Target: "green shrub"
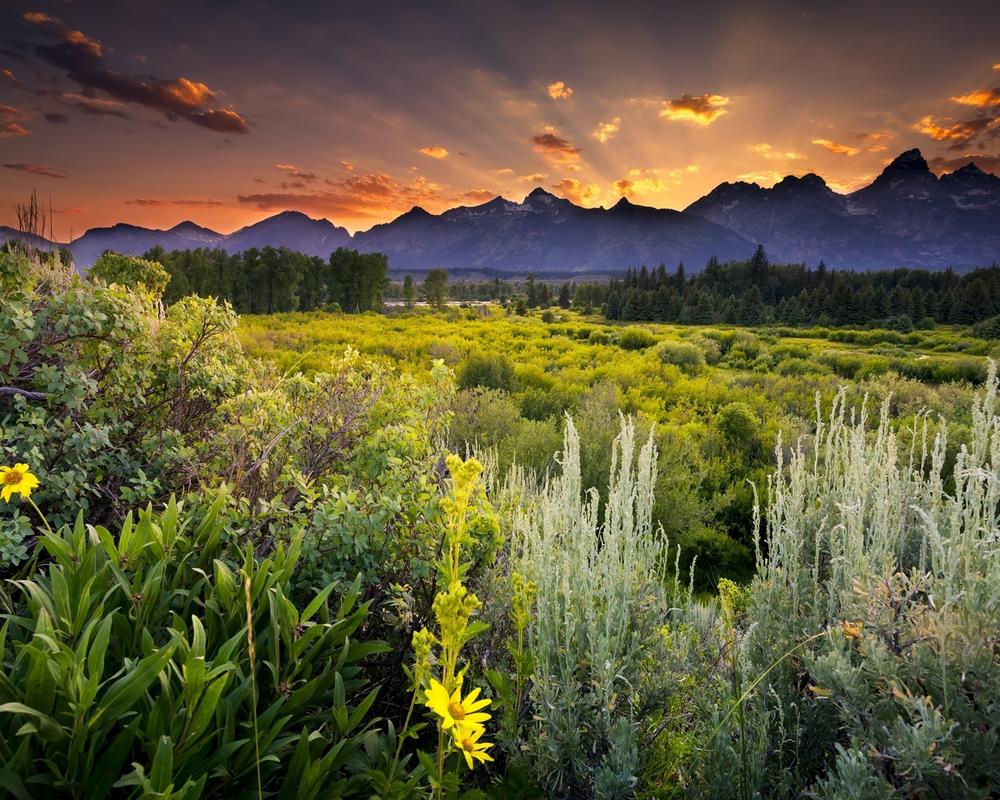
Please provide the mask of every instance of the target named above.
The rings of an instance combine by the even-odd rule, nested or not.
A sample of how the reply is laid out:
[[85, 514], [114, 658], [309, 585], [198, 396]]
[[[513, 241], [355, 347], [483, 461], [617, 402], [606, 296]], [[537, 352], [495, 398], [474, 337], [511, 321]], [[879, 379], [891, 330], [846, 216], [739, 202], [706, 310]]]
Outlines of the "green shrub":
[[[759, 747], [735, 770], [760, 795], [812, 793], [826, 798], [920, 796], [988, 798], [1000, 783], [1000, 730], [995, 721], [1000, 703], [1000, 655], [993, 637], [999, 616], [1000, 540], [996, 535], [1000, 457], [996, 370], [991, 368], [985, 393], [973, 406], [971, 438], [959, 451], [947, 445], [947, 426], [919, 418], [908, 434], [896, 434], [885, 402], [876, 431], [870, 431], [865, 413], [850, 415], [842, 391], [826, 421], [820, 419], [815, 437], [801, 444], [771, 477], [751, 607], [739, 647], [747, 654], [746, 673], [762, 676], [746, 709]], [[728, 734], [739, 737], [731, 714]]]
[[156, 262], [132, 256], [107, 251], [99, 257], [90, 269], [88, 275], [92, 279], [98, 279], [107, 284], [117, 284], [127, 288], [143, 287], [156, 297], [160, 297], [169, 283], [171, 276], [163, 266]]
[[656, 342], [656, 338], [646, 330], [630, 327], [621, 333], [618, 339], [618, 344], [622, 349], [629, 350], [642, 350], [652, 345]]
[[644, 670], [663, 638], [658, 632], [668, 608], [680, 600], [675, 585], [672, 597], [665, 578], [666, 544], [654, 533], [651, 516], [657, 459], [652, 436], [637, 454], [634, 424], [624, 422], [614, 446], [613, 467], [603, 525], [599, 525], [597, 491], [584, 495], [581, 481], [579, 440], [572, 422], [566, 424], [561, 473], [536, 500], [522, 498], [521, 509], [515, 511], [512, 547], [513, 568], [536, 584], [535, 614], [528, 629], [532, 668], [529, 712], [519, 750], [551, 797], [629, 797], [640, 766], [637, 728], [644, 720], [633, 715], [642, 707], [650, 714], [666, 700], [658, 690], [650, 696]]
[[609, 336], [604, 330], [592, 330], [587, 337], [587, 341], [591, 344], [604, 345], [609, 343]]
[[55, 525], [71, 520], [77, 508], [82, 508], [93, 523], [119, 521], [128, 507], [187, 488], [198, 473], [192, 458], [194, 447], [213, 438], [219, 428], [218, 409], [226, 400], [245, 391], [255, 372], [235, 339], [236, 315], [213, 300], [189, 297], [162, 313], [156, 296], [148, 291], [86, 281], [70, 271], [35, 260], [18, 265], [12, 257], [0, 253], [0, 276], [25, 271], [24, 281], [0, 280], [3, 290], [0, 305], [0, 419], [0, 463], [29, 462], [43, 481], [36, 499]]
[[458, 372], [457, 386], [461, 389], [488, 388], [510, 393], [516, 391], [518, 387], [518, 382], [511, 364], [504, 356], [497, 354], [472, 354]]
[[50, 562], [30, 579], [12, 585], [13, 613], [0, 628], [0, 755], [3, 786], [15, 796], [250, 797], [259, 794], [315, 798], [367, 794], [356, 764], [367, 748], [379, 747], [369, 711], [376, 697], [360, 669], [363, 658], [385, 649], [377, 643], [360, 644], [353, 638], [365, 620], [368, 606], [357, 606], [357, 585], [328, 609], [329, 589], [322, 591], [303, 609], [290, 600], [290, 583], [301, 544], [300, 538], [259, 563], [226, 545], [226, 498], [221, 494], [210, 507], [189, 510], [172, 501], [160, 515], [147, 510], [127, 519], [115, 537], [106, 529], [77, 523], [39, 541]]
[[657, 345], [656, 350], [657, 355], [663, 363], [676, 365], [686, 372], [693, 374], [699, 372], [705, 365], [706, 361], [703, 349], [689, 342], [682, 341], [664, 340]]

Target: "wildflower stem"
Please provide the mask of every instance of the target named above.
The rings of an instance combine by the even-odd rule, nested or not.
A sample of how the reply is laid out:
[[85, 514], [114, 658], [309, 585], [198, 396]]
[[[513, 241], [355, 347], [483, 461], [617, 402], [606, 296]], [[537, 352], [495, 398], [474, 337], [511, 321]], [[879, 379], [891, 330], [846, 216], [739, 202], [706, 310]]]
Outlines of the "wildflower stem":
[[41, 511], [33, 500], [29, 497], [25, 496], [24, 498], [31, 506], [42, 521], [49, 534], [53, 536], [53, 531], [45, 516]]

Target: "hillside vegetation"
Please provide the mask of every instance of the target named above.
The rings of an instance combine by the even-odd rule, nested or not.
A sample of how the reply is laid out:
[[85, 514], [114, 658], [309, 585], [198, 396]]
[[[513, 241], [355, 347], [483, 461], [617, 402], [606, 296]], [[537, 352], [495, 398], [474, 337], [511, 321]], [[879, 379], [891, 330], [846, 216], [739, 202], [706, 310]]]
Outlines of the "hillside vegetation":
[[[314, 312], [240, 317], [213, 297], [171, 295], [172, 271], [153, 260], [104, 255], [85, 279], [52, 256], [13, 251], [0, 253], [0, 646], [0, 796], [164, 798], [790, 798], [994, 797], [1000, 784], [1000, 426], [995, 341], [987, 330], [954, 326], [912, 331], [615, 322], [574, 310], [490, 306], [357, 314]], [[376, 283], [343, 280], [379, 308]]]

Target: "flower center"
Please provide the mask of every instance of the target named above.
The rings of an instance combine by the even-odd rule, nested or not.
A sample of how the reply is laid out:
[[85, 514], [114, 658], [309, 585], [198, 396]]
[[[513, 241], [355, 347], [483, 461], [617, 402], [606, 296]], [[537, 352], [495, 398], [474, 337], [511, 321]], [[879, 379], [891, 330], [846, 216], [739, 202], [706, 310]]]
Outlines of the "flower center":
[[466, 738], [461, 741], [461, 745], [464, 750], [471, 753], [475, 751], [474, 743], [470, 739]]
[[448, 708], [449, 715], [454, 719], [458, 720], [462, 720], [466, 717], [464, 708], [459, 703], [452, 701], [454, 702], [449, 703]]
[[20, 483], [23, 478], [23, 474], [19, 471], [11, 468], [4, 476], [4, 482], [8, 484], [15, 484]]

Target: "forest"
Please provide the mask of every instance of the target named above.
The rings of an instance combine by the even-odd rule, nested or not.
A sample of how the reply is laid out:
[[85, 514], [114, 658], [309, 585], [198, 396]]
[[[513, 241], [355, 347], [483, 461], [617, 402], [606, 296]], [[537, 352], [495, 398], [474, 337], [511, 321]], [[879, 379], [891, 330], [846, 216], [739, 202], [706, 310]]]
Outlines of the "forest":
[[337, 250], [326, 261], [272, 248], [235, 255], [203, 250], [102, 256], [85, 276], [53, 254], [17, 245], [0, 255], [0, 796], [116, 798], [682, 798], [992, 798], [1000, 784], [1000, 438], [996, 267], [962, 275], [913, 271], [855, 274], [769, 264], [762, 250], [748, 263], [710, 264], [699, 274], [640, 269], [604, 284], [537, 279], [453, 282], [442, 270], [393, 285], [385, 257]]
[[628, 269], [622, 277], [603, 281], [547, 280], [532, 273], [521, 279], [450, 280], [445, 270], [431, 270], [418, 284], [411, 275], [400, 282], [391, 282], [385, 257], [338, 248], [327, 261], [278, 247], [229, 254], [222, 250], [148, 251], [144, 257], [162, 264], [171, 276], [164, 298], [171, 303], [190, 293], [228, 301], [238, 313], [267, 313], [337, 308], [347, 312], [380, 311], [384, 299], [441, 304], [447, 299], [495, 301], [524, 308], [560, 307], [602, 313], [606, 319], [698, 324], [860, 326], [876, 326], [905, 331], [942, 324], [983, 324], [986, 332], [1000, 337], [1000, 268], [995, 265], [963, 274], [906, 269], [861, 273], [827, 270], [822, 261], [815, 270], [801, 265], [771, 265], [762, 247], [746, 262], [720, 263], [712, 258], [699, 273], [688, 275], [682, 262], [671, 272], [663, 265]]

